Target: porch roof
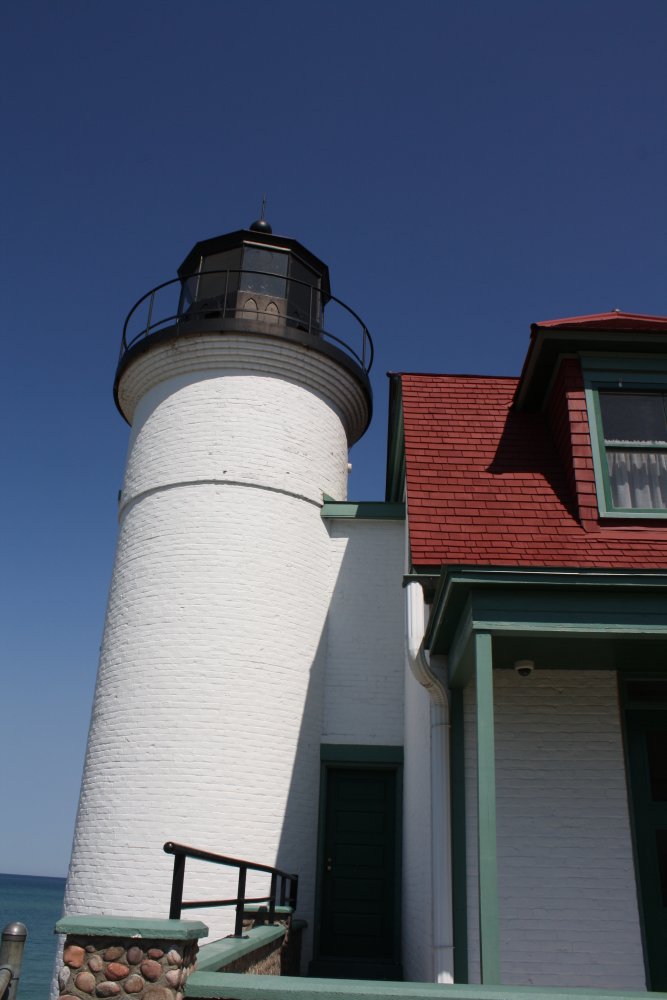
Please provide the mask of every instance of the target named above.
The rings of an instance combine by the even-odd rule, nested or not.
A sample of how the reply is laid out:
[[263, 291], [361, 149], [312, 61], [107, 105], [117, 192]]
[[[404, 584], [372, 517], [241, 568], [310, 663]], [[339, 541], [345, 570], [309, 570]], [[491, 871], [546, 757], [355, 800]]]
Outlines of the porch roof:
[[[486, 567], [443, 566], [423, 643], [432, 654], [447, 654], [449, 679], [454, 686], [465, 685], [470, 675], [473, 637], [477, 632], [492, 636], [494, 667], [509, 667], [518, 659], [534, 659], [539, 669], [573, 666], [590, 669], [664, 669], [667, 661], [667, 572], [603, 572], [541, 569], [525, 570]], [[643, 642], [639, 659], [636, 643]]]

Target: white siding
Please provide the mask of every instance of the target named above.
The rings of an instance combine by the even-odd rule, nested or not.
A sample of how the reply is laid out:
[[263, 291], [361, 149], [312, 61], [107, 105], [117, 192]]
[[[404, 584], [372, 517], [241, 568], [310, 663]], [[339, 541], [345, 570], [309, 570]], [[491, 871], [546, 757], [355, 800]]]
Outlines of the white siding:
[[405, 979], [409, 981], [434, 981], [433, 957], [431, 839], [430, 759], [430, 697], [406, 666], [405, 683], [405, 733], [403, 859], [403, 966]]
[[334, 586], [327, 627], [323, 743], [383, 745], [403, 745], [404, 598], [402, 586], [404, 525], [402, 521], [334, 519], [330, 523]]
[[[501, 959], [501, 979], [504, 984], [629, 989], [645, 989], [616, 681], [612, 671], [536, 671], [528, 678], [521, 678], [513, 671], [495, 671], [496, 760]], [[479, 983], [475, 786], [474, 689], [466, 691], [466, 770], [470, 981]]]

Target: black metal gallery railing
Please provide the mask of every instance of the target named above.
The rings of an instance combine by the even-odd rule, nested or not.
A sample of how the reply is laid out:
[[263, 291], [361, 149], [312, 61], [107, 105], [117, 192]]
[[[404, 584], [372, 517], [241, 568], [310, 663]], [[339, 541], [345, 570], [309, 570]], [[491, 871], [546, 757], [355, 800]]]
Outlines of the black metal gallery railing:
[[[374, 351], [371, 335], [360, 317], [348, 306], [332, 294], [304, 281], [267, 272], [239, 268], [198, 272], [162, 283], [149, 291], [136, 302], [126, 317], [121, 340], [120, 362], [128, 351], [145, 339], [171, 326], [182, 327], [184, 332], [188, 325], [202, 320], [259, 319], [297, 330], [330, 343], [342, 350], [368, 374], [372, 366]], [[324, 329], [322, 325], [323, 307], [331, 308], [332, 303], [336, 311], [335, 323], [341, 336]], [[276, 312], [266, 312], [250, 306], [247, 300], [259, 297], [272, 302]], [[271, 289], [271, 282], [283, 282], [286, 286], [287, 296], [262, 290], [262, 278], [266, 289]], [[291, 287], [298, 289], [299, 309], [290, 304]], [[212, 294], [203, 294], [202, 281], [211, 284], [212, 280], [217, 287]]]
[[[298, 876], [272, 867], [192, 848], [188, 846], [167, 841], [164, 846], [165, 853], [174, 855], [174, 861], [169, 919], [180, 919], [182, 910], [213, 907], [232, 906], [236, 907], [234, 937], [242, 937], [244, 911], [248, 904], [256, 904], [267, 903], [267, 918], [269, 923], [274, 923], [276, 906], [289, 906], [293, 911], [297, 908]], [[209, 862], [238, 869], [237, 897], [228, 899], [198, 900], [183, 901], [183, 892], [186, 858]], [[269, 895], [260, 897], [246, 897], [246, 881], [248, 871], [264, 873], [271, 876]]]

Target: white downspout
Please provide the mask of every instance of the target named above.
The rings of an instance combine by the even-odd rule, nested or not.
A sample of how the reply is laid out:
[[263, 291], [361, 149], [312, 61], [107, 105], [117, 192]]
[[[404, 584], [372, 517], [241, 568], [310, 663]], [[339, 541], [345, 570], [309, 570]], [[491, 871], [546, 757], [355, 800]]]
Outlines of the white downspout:
[[409, 665], [415, 677], [430, 694], [431, 822], [432, 906], [434, 983], [453, 983], [453, 934], [451, 868], [450, 782], [449, 747], [449, 704], [444, 667], [446, 662], [444, 657], [432, 658], [423, 646], [425, 627], [425, 604], [422, 586], [418, 581], [410, 581], [406, 587], [406, 643]]

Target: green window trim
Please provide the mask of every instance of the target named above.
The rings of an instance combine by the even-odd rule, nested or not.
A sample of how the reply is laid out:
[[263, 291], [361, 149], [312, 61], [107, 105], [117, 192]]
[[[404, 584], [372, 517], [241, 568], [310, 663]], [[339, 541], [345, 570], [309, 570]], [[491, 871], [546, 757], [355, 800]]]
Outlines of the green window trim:
[[643, 442], [615, 440], [607, 442], [604, 435], [599, 391], [625, 389], [649, 392], [667, 393], [667, 361], [664, 357], [652, 356], [625, 358], [621, 356], [597, 356], [581, 356], [591, 443], [599, 515], [604, 518], [664, 521], [667, 517], [667, 508], [618, 507], [614, 505], [607, 459], [607, 448], [643, 451], [667, 450], [664, 442]]

